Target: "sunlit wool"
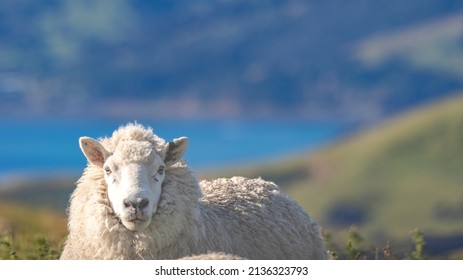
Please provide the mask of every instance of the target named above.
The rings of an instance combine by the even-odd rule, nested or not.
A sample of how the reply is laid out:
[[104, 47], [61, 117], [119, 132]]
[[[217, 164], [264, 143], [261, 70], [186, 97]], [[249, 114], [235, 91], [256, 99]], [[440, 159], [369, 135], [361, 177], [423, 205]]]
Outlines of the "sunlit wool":
[[[153, 134], [152, 130], [137, 124], [128, 124], [114, 132], [112, 137], [99, 140], [101, 144], [112, 156], [132, 158], [132, 154], [117, 152], [124, 142], [133, 145], [140, 143], [150, 143], [153, 150], [164, 160], [166, 167], [160, 197], [148, 226], [140, 230], [129, 230], [121, 221], [108, 197], [108, 185], [103, 167], [89, 163], [78, 183], [70, 201], [68, 226], [69, 234], [61, 259], [173, 259], [213, 252], [221, 252], [250, 259], [326, 259], [327, 255], [320, 234], [319, 227], [303, 210], [297, 203], [282, 192], [274, 183], [258, 179], [250, 179], [239, 177], [199, 182], [181, 158], [186, 149], [187, 141], [176, 141], [168, 143]], [[146, 152], [137, 154], [137, 158], [151, 153]], [[117, 162], [128, 162], [122, 158], [118, 158]], [[133, 151], [145, 150], [134, 147]], [[173, 155], [174, 161], [169, 157], [169, 153]], [[131, 151], [126, 146], [123, 151]], [[141, 157], [137, 162], [144, 162]]]

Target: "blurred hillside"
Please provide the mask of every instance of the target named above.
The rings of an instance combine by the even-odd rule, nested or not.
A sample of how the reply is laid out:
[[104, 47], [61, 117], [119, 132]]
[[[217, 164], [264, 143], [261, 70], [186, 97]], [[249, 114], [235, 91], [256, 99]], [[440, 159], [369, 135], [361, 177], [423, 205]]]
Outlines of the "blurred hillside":
[[401, 242], [412, 228], [419, 227], [427, 237], [427, 250], [434, 254], [449, 252], [463, 247], [463, 95], [432, 106], [426, 106], [396, 117], [372, 129], [352, 136], [310, 155], [304, 154], [296, 158], [277, 161], [266, 166], [239, 168], [231, 171], [207, 175], [211, 177], [224, 175], [241, 174], [252, 177], [257, 176], [276, 181], [329, 231], [337, 238], [344, 237], [347, 233], [346, 229], [355, 223], [368, 241], [383, 245], [387, 240]]
[[374, 121], [411, 107], [452, 93], [463, 88], [463, 2], [454, 0], [371, 1], [365, 0], [342, 1], [336, 0], [323, 1], [281, 0], [262, 1], [220, 0], [176, 1], [119, 0], [109, 1], [3, 0], [0, 5], [0, 109], [3, 117], [90, 117], [170, 118], [175, 111], [175, 117], [289, 117], [316, 119], [342, 119], [362, 123]]

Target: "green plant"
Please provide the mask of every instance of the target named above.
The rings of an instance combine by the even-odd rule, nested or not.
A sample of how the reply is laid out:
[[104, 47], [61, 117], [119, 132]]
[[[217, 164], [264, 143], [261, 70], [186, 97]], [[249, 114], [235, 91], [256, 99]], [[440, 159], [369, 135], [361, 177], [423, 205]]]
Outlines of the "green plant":
[[424, 245], [426, 244], [424, 238], [424, 234], [417, 228], [413, 230], [410, 233], [411, 238], [414, 245], [414, 251], [411, 252], [410, 258], [416, 260], [421, 260], [425, 259], [424, 252]]
[[16, 252], [13, 247], [12, 243], [12, 237], [9, 235], [3, 235], [5, 236], [0, 235], [0, 251], [1, 259], [9, 260], [13, 260], [18, 259], [17, 253]]
[[337, 247], [335, 244], [332, 240], [331, 234], [327, 231], [326, 230], [322, 230], [322, 237], [324, 241], [327, 251], [329, 258], [333, 260], [337, 260], [341, 258], [337, 252]]
[[362, 249], [363, 238], [362, 237], [359, 233], [357, 227], [353, 226], [349, 229], [349, 231], [348, 238], [346, 244], [346, 257], [349, 259], [357, 260], [366, 258], [365, 253]]
[[50, 260], [59, 258], [59, 253], [56, 247], [52, 245], [51, 245], [47, 237], [43, 235], [37, 235], [34, 240], [35, 247], [33, 253], [34, 254], [30, 257], [33, 259]]

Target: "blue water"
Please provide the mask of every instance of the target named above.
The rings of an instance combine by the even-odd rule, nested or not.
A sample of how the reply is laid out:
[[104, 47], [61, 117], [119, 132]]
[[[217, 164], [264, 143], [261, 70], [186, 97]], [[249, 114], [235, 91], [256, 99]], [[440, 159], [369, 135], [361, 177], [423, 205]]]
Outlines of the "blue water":
[[[297, 121], [215, 121], [149, 121], [141, 123], [152, 127], [155, 133], [168, 141], [181, 136], [188, 136], [190, 145], [185, 157], [193, 169], [205, 169], [252, 162], [264, 161], [269, 159], [316, 148], [335, 139], [345, 131], [345, 126], [340, 124]], [[39, 172], [52, 172], [58, 170], [65, 170], [79, 172], [86, 166], [86, 160], [79, 148], [77, 139], [81, 136], [88, 136], [96, 138], [110, 135], [122, 123], [114, 121], [31, 121], [0, 121], [0, 176], [16, 173]]]

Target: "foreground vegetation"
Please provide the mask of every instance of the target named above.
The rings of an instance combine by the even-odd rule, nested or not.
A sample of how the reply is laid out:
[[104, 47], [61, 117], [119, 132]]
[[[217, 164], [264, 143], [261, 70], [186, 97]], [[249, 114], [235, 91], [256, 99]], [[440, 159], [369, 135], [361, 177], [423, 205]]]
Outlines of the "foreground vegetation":
[[[7, 260], [29, 259], [34, 260], [50, 260], [59, 259], [67, 232], [64, 215], [59, 215], [49, 210], [25, 207], [21, 205], [0, 203], [0, 259]], [[332, 234], [325, 230], [323, 235], [327, 248], [332, 259], [352, 259], [356, 260], [373, 259], [384, 259], [388, 260], [397, 259], [462, 258], [463, 254], [440, 256], [427, 255], [425, 248], [426, 244], [425, 237], [421, 231], [417, 229], [413, 230], [409, 233], [408, 242], [400, 247], [395, 247], [389, 242], [380, 245], [376, 245], [363, 237], [358, 227], [352, 226], [348, 231], [346, 239], [341, 242], [334, 241]]]
[[66, 226], [66, 218], [62, 215], [57, 214], [53, 211], [43, 209], [31, 208], [15, 204], [2, 202], [0, 205], [0, 259], [57, 259], [61, 253], [64, 240], [67, 233]]
[[[0, 259], [7, 260], [29, 259], [34, 260], [50, 260], [59, 259], [67, 233], [65, 216], [50, 210], [26, 207], [22, 205], [9, 203], [0, 203]], [[408, 236], [404, 236], [405, 242], [398, 244], [388, 241], [382, 244], [374, 242], [365, 238], [360, 227], [352, 226], [347, 229], [348, 234], [340, 241], [338, 232], [322, 231], [326, 246], [332, 259], [351, 259], [356, 260], [375, 259], [383, 259], [387, 260], [400, 259], [463, 259], [463, 250], [444, 255], [433, 255], [428, 253], [426, 249], [426, 237], [418, 228], [409, 232]]]
[[380, 260], [396, 260], [400, 259], [423, 260], [429, 258], [424, 252], [425, 241], [423, 233], [418, 228], [410, 231], [411, 244], [412, 246], [406, 249], [394, 249], [389, 241], [382, 246], [367, 244], [355, 226], [354, 226], [349, 229], [349, 233], [343, 248], [340, 249], [338, 245], [334, 244], [331, 239], [331, 235], [327, 232], [323, 232], [323, 236], [327, 247], [330, 258], [336, 260], [340, 259], [361, 260], [371, 259]]
[[[325, 231], [323, 234], [330, 258], [334, 260], [345, 259], [357, 260], [376, 259], [392, 260], [395, 259], [408, 259], [421, 260], [429, 258], [424, 253], [425, 240], [422, 232], [417, 229], [410, 232], [410, 235], [413, 247], [407, 250], [394, 250], [389, 242], [382, 246], [365, 245], [367, 244], [359, 233], [357, 227], [351, 227], [349, 231], [348, 237], [343, 247], [341, 247], [333, 242], [329, 233]], [[55, 260], [59, 258], [63, 247], [64, 237], [50, 239], [48, 233], [25, 232], [14, 231], [16, 232], [10, 232], [4, 231], [0, 236], [0, 259], [7, 260], [17, 260], [21, 259], [38, 260]], [[52, 235], [58, 234], [53, 231]]]

